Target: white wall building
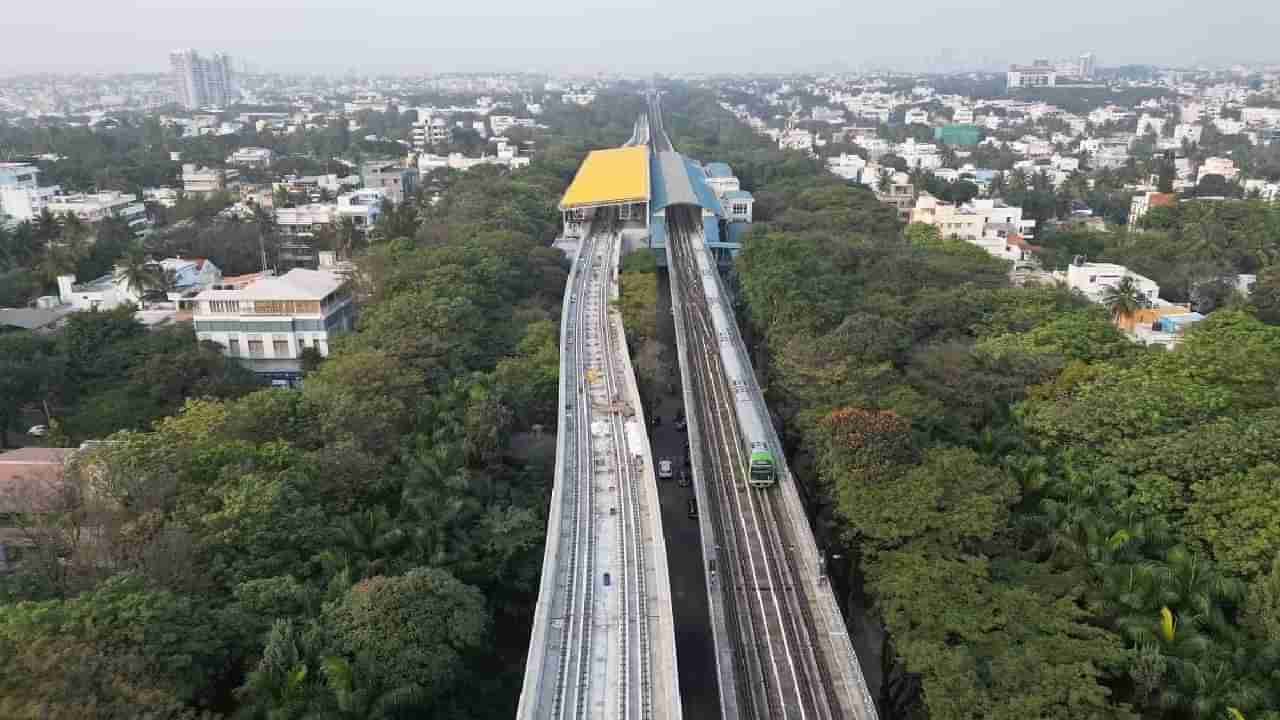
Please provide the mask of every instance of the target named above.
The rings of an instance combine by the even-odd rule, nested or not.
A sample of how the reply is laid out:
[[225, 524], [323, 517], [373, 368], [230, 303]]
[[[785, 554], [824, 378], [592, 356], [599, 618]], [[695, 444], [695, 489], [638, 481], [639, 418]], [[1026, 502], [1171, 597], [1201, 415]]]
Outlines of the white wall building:
[[385, 195], [377, 188], [365, 188], [338, 196], [335, 203], [312, 203], [289, 208], [277, 208], [274, 212], [276, 225], [284, 236], [305, 238], [314, 236], [317, 232], [333, 227], [344, 218], [350, 219], [358, 231], [367, 234], [376, 222], [381, 212], [381, 205]]
[[1009, 242], [1015, 238], [1030, 238], [1034, 232], [1035, 220], [1022, 218], [1022, 208], [1010, 206], [997, 199], [977, 199], [962, 205], [947, 203], [928, 193], [921, 192], [910, 213], [910, 222], [936, 226], [944, 238], [961, 239], [981, 247], [994, 256], [1012, 260], [1018, 260], [1022, 254], [1020, 247]]
[[237, 150], [226, 158], [226, 164], [263, 168], [270, 165], [274, 158], [274, 153], [269, 148], [245, 147]]
[[329, 343], [332, 335], [351, 330], [353, 313], [352, 298], [344, 278], [334, 272], [296, 268], [279, 277], [265, 277], [238, 289], [221, 289], [219, 285], [204, 291], [194, 298], [193, 317], [197, 339], [215, 342], [225, 348], [226, 355], [237, 359], [248, 368], [281, 383], [293, 383], [300, 377], [302, 352], [312, 347], [322, 356], [329, 355]]
[[784, 133], [779, 137], [778, 142], [779, 148], [783, 150], [796, 150], [806, 152], [811, 152], [814, 145], [814, 139], [813, 135], [810, 131], [801, 129], [792, 129]]
[[561, 101], [566, 104], [576, 104], [582, 106], [586, 106], [592, 104], [597, 96], [594, 92], [586, 91], [576, 92], [564, 93], [561, 97]]
[[227, 189], [229, 183], [239, 177], [239, 170], [199, 167], [191, 162], [183, 165], [182, 179], [185, 194], [208, 194], [222, 191]]
[[867, 161], [857, 155], [843, 153], [839, 156], [828, 158], [827, 163], [828, 170], [834, 174], [849, 181], [860, 182], [863, 172], [867, 166]]
[[56, 186], [29, 188], [8, 187], [0, 186], [0, 217], [7, 216], [15, 222], [20, 222], [32, 220], [39, 216], [49, 203], [61, 193], [61, 186]]
[[9, 162], [0, 162], [0, 188], [25, 189], [34, 189], [38, 187], [38, 176], [40, 172], [38, 167], [29, 163]]
[[50, 197], [45, 207], [56, 216], [71, 212], [84, 222], [97, 222], [110, 217], [117, 217], [126, 220], [135, 233], [143, 231], [150, 225], [143, 203], [139, 201], [138, 196], [117, 191], [106, 191], [97, 193], [83, 193]]
[[1116, 264], [1083, 262], [1071, 264], [1064, 273], [1059, 272], [1054, 275], [1064, 280], [1071, 290], [1078, 291], [1094, 302], [1101, 302], [1107, 290], [1116, 286], [1124, 276], [1132, 277], [1137, 284], [1139, 291], [1151, 305], [1157, 304], [1159, 296], [1159, 285], [1148, 278], [1128, 270], [1125, 266]]
[[1239, 171], [1235, 166], [1234, 161], [1228, 158], [1214, 157], [1208, 157], [1198, 170], [1196, 181], [1198, 185], [1207, 175], [1217, 175], [1221, 176], [1228, 181], [1232, 181], [1237, 178]]
[[1011, 66], [1006, 75], [1008, 88], [1051, 87], [1056, 86], [1057, 74], [1056, 70], [1053, 66], [1036, 64], [1032, 66]]
[[909, 125], [916, 124], [927, 125], [929, 122], [929, 115], [927, 111], [921, 108], [914, 108], [906, 111], [904, 118], [904, 122]]
[[743, 222], [750, 223], [753, 219], [753, 211], [754, 199], [751, 193], [740, 189], [736, 189], [725, 192], [721, 197], [721, 204], [725, 212], [727, 220], [731, 222]]
[[910, 139], [896, 146], [895, 153], [906, 161], [908, 168], [918, 168], [924, 170], [932, 170], [942, 167], [943, 159], [937, 145], [928, 143], [917, 143], [914, 139]]
[[[73, 275], [58, 276], [59, 300], [79, 311], [106, 311], [126, 304], [141, 305], [145, 292], [159, 288], [136, 288], [121, 276], [120, 268], [116, 268], [114, 272], [84, 283], [76, 283]], [[173, 280], [173, 287], [165, 291], [170, 300], [176, 300], [181, 295], [213, 286], [221, 280], [222, 273], [213, 262], [203, 258], [167, 258], [156, 263], [157, 269]]]

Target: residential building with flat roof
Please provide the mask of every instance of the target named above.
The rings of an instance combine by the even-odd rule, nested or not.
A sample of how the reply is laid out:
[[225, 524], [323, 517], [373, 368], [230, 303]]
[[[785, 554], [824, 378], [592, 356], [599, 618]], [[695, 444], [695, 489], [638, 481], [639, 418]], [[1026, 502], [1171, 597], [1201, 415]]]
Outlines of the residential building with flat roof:
[[135, 232], [145, 232], [150, 225], [144, 204], [140, 202], [137, 195], [112, 191], [105, 191], [96, 193], [81, 193], [49, 197], [44, 207], [55, 215], [74, 214], [82, 221], [91, 223], [100, 221], [110, 217], [124, 218]]
[[1046, 62], [1038, 61], [1030, 66], [1012, 65], [1006, 74], [1008, 88], [1019, 88], [1052, 87], [1056, 86], [1057, 70]]
[[264, 168], [270, 165], [275, 157], [272, 150], [266, 148], [250, 147], [245, 147], [238, 149], [226, 158], [226, 164], [231, 165], [236, 165], [250, 167]]
[[960, 205], [944, 202], [927, 192], [921, 192], [909, 214], [909, 222], [927, 224], [937, 227], [944, 238], [961, 239], [981, 247], [994, 256], [1014, 261], [1022, 258], [1022, 249], [1016, 244], [1010, 244], [1010, 239], [1015, 237], [1022, 242], [1031, 238], [1036, 221], [1022, 218], [1022, 208], [1010, 206], [997, 199], [979, 199]]
[[417, 188], [418, 172], [416, 168], [405, 167], [398, 162], [376, 161], [365, 163], [362, 167], [361, 176], [365, 188], [380, 190], [386, 198], [397, 204], [404, 202], [406, 198], [413, 198]]
[[192, 309], [197, 339], [216, 343], [224, 347], [224, 353], [275, 384], [294, 384], [301, 378], [303, 351], [310, 348], [327, 357], [331, 336], [352, 329], [354, 309], [351, 293], [345, 278], [334, 272], [296, 268], [280, 276], [266, 276], [239, 288], [217, 285], [194, 296]]
[[1064, 281], [1071, 290], [1078, 291], [1095, 303], [1102, 303], [1107, 290], [1114, 287], [1126, 276], [1133, 278], [1141, 294], [1151, 306], [1159, 304], [1159, 285], [1151, 279], [1129, 270], [1120, 264], [1087, 262], [1072, 262], [1065, 271], [1054, 274]]
[[199, 167], [191, 162], [183, 165], [182, 177], [184, 192], [191, 194], [207, 194], [224, 191], [239, 177], [239, 170]]

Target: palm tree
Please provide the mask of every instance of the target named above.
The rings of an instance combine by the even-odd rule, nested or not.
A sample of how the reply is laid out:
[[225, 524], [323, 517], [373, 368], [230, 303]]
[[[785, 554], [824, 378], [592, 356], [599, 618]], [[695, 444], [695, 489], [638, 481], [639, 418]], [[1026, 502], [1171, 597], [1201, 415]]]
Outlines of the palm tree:
[[893, 172], [888, 170], [883, 170], [880, 174], [877, 185], [877, 188], [880, 193], [887, 193], [892, 189], [893, 181]]
[[1126, 274], [1113, 286], [1107, 288], [1103, 293], [1102, 302], [1108, 309], [1114, 322], [1118, 322], [1122, 318], [1130, 316], [1138, 310], [1148, 306], [1148, 299], [1142, 292], [1133, 276]]
[[160, 265], [150, 260], [147, 255], [144, 247], [139, 243], [134, 243], [118, 261], [115, 273], [116, 282], [123, 282], [138, 295], [141, 305], [145, 308], [145, 295], [148, 290], [162, 287], [164, 280], [163, 270]]
[[388, 688], [377, 682], [359, 659], [354, 662], [342, 656], [327, 656], [321, 660], [320, 667], [329, 696], [330, 707], [312, 717], [339, 720], [354, 720], [377, 719], [402, 716], [424, 707], [427, 694], [421, 686], [412, 684]]
[[336, 231], [338, 257], [341, 259], [350, 259], [353, 249], [357, 230], [353, 218], [347, 216], [342, 217], [337, 225]]

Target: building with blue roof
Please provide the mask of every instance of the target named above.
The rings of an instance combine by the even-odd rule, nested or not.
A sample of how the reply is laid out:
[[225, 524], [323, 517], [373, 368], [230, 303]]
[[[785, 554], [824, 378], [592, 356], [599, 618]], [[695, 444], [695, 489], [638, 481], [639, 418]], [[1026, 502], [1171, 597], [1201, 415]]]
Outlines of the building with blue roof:
[[728, 164], [720, 162], [703, 165], [676, 152], [656, 152], [650, 158], [652, 184], [649, 246], [659, 252], [659, 262], [664, 261], [668, 235], [665, 223], [665, 211], [668, 207], [682, 205], [698, 207], [701, 212], [705, 242], [720, 263], [730, 262], [740, 248], [742, 234], [752, 220], [754, 199], [751, 193], [740, 189], [738, 181]]

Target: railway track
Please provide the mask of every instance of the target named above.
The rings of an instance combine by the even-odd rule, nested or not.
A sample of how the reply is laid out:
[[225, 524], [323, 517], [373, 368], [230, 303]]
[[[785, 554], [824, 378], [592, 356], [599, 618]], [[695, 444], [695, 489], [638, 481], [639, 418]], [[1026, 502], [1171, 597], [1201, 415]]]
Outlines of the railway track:
[[722, 566], [732, 584], [738, 608], [734, 614], [740, 652], [740, 677], [748, 680], [741, 705], [756, 717], [827, 720], [836, 716], [822, 661], [814, 647], [812, 620], [794, 578], [796, 569], [789, 561], [789, 530], [782, 521], [786, 513], [775, 507], [777, 488], [751, 488], [747, 481], [747, 461], [733, 408], [733, 396], [744, 389], [730, 387], [719, 360], [724, 341], [714, 329], [702, 286], [704, 281], [693, 254], [691, 233], [699, 230], [691, 219], [672, 223], [671, 242], [675, 271], [680, 273], [690, 346], [688, 354], [693, 359], [698, 410], [710, 442], [708, 479], [720, 508], [706, 508], [723, 539]]
[[[572, 540], [567, 546], [567, 565], [569, 569], [565, 581], [565, 609], [561, 624], [559, 665], [552, 705], [552, 716], [558, 718], [583, 717], [588, 690], [585, 676], [591, 641], [590, 633], [594, 588], [594, 552], [592, 511], [594, 496], [589, 404], [583, 393], [583, 355], [588, 336], [586, 313], [582, 303], [575, 303], [571, 317], [569, 350], [571, 366], [577, 368], [575, 375], [577, 392], [568, 398], [566, 420], [572, 419], [568, 434], [574, 448], [572, 465], [565, 468], [566, 490], [570, 496], [567, 506], [573, 511], [561, 520], [570, 524]], [[589, 275], [589, 268], [578, 267], [572, 297], [581, 297]], [[583, 239], [578, 257], [591, 257], [595, 243], [590, 231]]]
[[[655, 717], [650, 598], [643, 500], [643, 453], [629, 450], [626, 422], [631, 413], [624, 375], [627, 370], [619, 324], [610, 321], [610, 292], [615, 281], [620, 238], [611, 218], [605, 218], [588, 232], [578, 253], [566, 354], [575, 376], [566, 404], [567, 431], [572, 440], [572, 463], [564, 468], [568, 531], [562, 545], [564, 609], [559, 630], [559, 660], [549, 716], [561, 720], [596, 717], [642, 720]], [[598, 547], [613, 548], [613, 556], [599, 556]]]

